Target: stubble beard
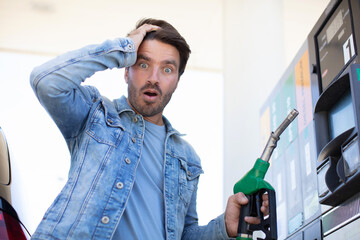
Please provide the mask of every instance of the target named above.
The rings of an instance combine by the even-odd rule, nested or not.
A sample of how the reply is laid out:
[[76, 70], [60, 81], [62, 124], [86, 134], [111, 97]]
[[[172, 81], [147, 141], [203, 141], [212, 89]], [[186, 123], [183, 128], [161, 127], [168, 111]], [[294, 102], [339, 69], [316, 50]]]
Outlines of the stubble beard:
[[[161, 90], [158, 86], [150, 84], [150, 83], [144, 86], [139, 90], [135, 89], [135, 88], [131, 83], [129, 80], [128, 87], [128, 96], [129, 102], [134, 109], [140, 114], [145, 117], [151, 117], [163, 112], [163, 111], [165, 107], [169, 102], [171, 98], [174, 91], [174, 90], [164, 94], [163, 95]], [[146, 102], [142, 104], [139, 99], [142, 92], [147, 89], [157, 89], [160, 94], [158, 97], [160, 98], [160, 102], [150, 103], [146, 103]]]

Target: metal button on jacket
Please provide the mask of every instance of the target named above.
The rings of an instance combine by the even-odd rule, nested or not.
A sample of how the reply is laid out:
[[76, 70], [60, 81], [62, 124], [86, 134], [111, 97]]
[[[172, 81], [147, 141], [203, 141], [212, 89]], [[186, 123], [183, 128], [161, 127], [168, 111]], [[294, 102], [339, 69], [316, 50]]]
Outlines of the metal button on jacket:
[[116, 185], [116, 186], [118, 189], [122, 189], [124, 185], [122, 182], [118, 182]]
[[109, 223], [109, 219], [110, 220], [108, 216], [103, 216], [105, 217], [102, 217], [101, 221], [104, 225], [105, 224]]

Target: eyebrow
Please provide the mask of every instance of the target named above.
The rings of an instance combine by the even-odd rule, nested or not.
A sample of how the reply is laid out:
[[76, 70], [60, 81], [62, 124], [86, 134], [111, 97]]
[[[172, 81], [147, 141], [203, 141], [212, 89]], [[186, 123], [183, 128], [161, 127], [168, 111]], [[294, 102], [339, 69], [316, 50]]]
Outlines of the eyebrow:
[[174, 65], [177, 69], [178, 66], [175, 60], [166, 60], [165, 63], [167, 64]]
[[150, 58], [144, 55], [140, 54], [138, 56], [137, 54], [137, 59], [142, 59], [148, 61], [150, 61]]

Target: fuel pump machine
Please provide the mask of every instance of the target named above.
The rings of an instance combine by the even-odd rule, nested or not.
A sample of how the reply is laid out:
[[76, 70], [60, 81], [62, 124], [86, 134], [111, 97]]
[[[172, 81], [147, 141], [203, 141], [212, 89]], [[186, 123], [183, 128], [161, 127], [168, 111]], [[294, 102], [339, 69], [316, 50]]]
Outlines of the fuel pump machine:
[[278, 239], [324, 239], [328, 240], [337, 239], [360, 239], [360, 142], [359, 138], [360, 130], [360, 58], [359, 54], [360, 40], [360, 0], [333, 0], [328, 5], [308, 36], [306, 40], [261, 109], [261, 120], [264, 137], [293, 107], [299, 111], [298, 117], [284, 134], [286, 140], [280, 143], [271, 159], [272, 163], [268, 171], [268, 181], [276, 190]]

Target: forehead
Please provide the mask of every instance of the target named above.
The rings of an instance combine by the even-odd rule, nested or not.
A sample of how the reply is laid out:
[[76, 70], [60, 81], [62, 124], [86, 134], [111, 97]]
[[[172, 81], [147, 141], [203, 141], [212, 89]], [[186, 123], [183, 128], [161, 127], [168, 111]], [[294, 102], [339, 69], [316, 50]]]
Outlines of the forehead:
[[146, 40], [144, 41], [143, 41], [138, 50], [137, 54], [141, 56], [145, 57], [152, 61], [159, 62], [169, 61], [173, 61], [179, 66], [180, 59], [180, 55], [177, 49], [173, 46], [169, 44], [156, 40]]

